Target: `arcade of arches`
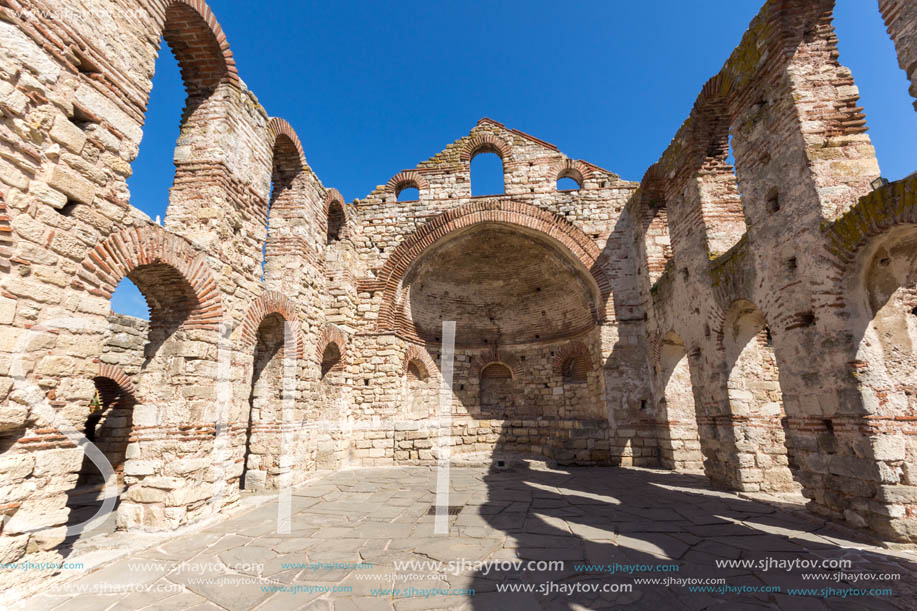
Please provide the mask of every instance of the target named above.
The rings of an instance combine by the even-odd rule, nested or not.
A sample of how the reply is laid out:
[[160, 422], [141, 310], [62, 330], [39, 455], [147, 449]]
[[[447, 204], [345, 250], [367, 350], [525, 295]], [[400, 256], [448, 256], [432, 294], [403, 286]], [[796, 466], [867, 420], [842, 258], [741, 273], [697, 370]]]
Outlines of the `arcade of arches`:
[[[201, 0], [141, 0], [143, 19], [62, 23], [38, 13], [26, 21], [1, 10], [0, 38], [16, 42], [0, 54], [0, 260], [0, 363], [23, 365], [23, 376], [3, 378], [0, 423], [0, 561], [64, 557], [66, 526], [78, 523], [67, 499], [102, 489], [102, 475], [73, 440], [43, 416], [36, 397], [96, 444], [113, 468], [118, 530], [168, 532], [238, 508], [248, 491], [298, 486], [320, 469], [437, 464], [440, 435], [449, 435], [452, 457], [487, 462], [497, 455], [534, 456], [562, 465], [648, 467], [705, 475], [715, 487], [804, 499], [810, 511], [889, 541], [917, 543], [917, 176], [883, 185], [855, 85], [837, 55], [830, 0], [769, 0], [719, 74], [704, 85], [684, 125], [639, 184], [566, 154], [544, 141], [486, 117], [435, 156], [401, 172], [352, 205], [314, 173], [292, 125], [269, 114], [239, 78], [230, 45], [208, 7]], [[141, 139], [148, 94], [162, 35], [176, 55], [188, 95], [167, 216], [162, 227], [131, 206], [126, 179]], [[906, 0], [878, 2], [903, 67], [917, 92], [917, 4]], [[503, 193], [477, 197], [471, 191], [471, 160], [484, 151], [502, 160]], [[149, 323], [110, 312], [111, 294], [125, 276], [137, 285], [151, 310]], [[441, 406], [444, 321], [456, 324], [451, 401]], [[735, 167], [725, 160], [731, 140]]]

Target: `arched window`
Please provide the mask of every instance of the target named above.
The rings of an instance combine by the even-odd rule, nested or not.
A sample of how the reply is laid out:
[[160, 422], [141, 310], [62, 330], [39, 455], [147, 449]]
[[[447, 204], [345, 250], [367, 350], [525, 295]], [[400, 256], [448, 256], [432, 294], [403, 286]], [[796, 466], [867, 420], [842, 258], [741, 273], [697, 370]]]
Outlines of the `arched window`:
[[[868, 133], [884, 177], [892, 181], [904, 178], [914, 171], [912, 144], [917, 136], [917, 117], [913, 100], [917, 95], [917, 67], [914, 63], [916, 48], [907, 42], [913, 31], [912, 22], [901, 10], [914, 4], [906, 0], [878, 3], [887, 20], [883, 23], [883, 14], [876, 10], [876, 2], [836, 2], [832, 12], [832, 20], [841, 62], [850, 69], [860, 96], [858, 102], [848, 105], [864, 107], [868, 113]], [[907, 89], [908, 77], [912, 88]]]
[[[302, 184], [297, 180], [302, 174], [302, 162], [298, 143], [284, 132], [276, 135], [274, 144], [272, 164], [271, 187], [268, 204], [265, 239], [262, 250], [262, 280], [268, 275], [270, 280], [282, 273], [284, 255], [289, 254], [285, 247], [283, 237], [292, 234], [301, 218], [300, 206], [298, 206], [297, 189]], [[292, 129], [283, 121], [272, 119], [272, 124]], [[268, 262], [268, 257], [272, 258], [272, 266]]]
[[[175, 164], [174, 179], [167, 198], [168, 207], [164, 221], [165, 226], [180, 234], [199, 234], [216, 230], [216, 224], [224, 221], [215, 217], [202, 222], [199, 213], [202, 206], [207, 206], [210, 198], [200, 196], [199, 163], [208, 154], [227, 131], [226, 100], [220, 93], [231, 82], [237, 79], [234, 62], [223, 32], [209, 8], [204, 3], [170, 2], [166, 6], [159, 65], [167, 55], [170, 48], [180, 69], [184, 93], [169, 103], [169, 109], [181, 110], [180, 121], [163, 126], [168, 137], [161, 145], [165, 148], [154, 151], [159, 158], [171, 158]], [[161, 193], [167, 183], [156, 182], [154, 193]], [[151, 124], [148, 119], [144, 132], [148, 134], [164, 130], [150, 129]], [[162, 155], [173, 151], [175, 155]]]
[[557, 191], [571, 191], [581, 189], [584, 183], [584, 176], [582, 171], [579, 166], [579, 162], [575, 162], [570, 160], [565, 161], [558, 173], [557, 172], [556, 183]]
[[419, 198], [419, 189], [416, 184], [407, 184], [397, 190], [397, 201], [417, 201]]
[[473, 155], [471, 162], [471, 191], [473, 196], [504, 194], [504, 173], [503, 160], [495, 150], [481, 149]]
[[[176, 363], [185, 361], [185, 348], [191, 345], [184, 324], [200, 306], [192, 285], [177, 268], [165, 263], [159, 262], [137, 266], [130, 270], [113, 295], [107, 333], [102, 341], [98, 360], [106, 371], [120, 370], [124, 380], [100, 375], [93, 380], [95, 388], [86, 405], [84, 434], [94, 442], [118, 475], [123, 464], [131, 462], [127, 459], [135, 400], [128, 378], [135, 377], [141, 385], [142, 398], [154, 393], [177, 402], [182, 401], [178, 383], [171, 380], [182, 377], [183, 369], [176, 375]], [[94, 514], [100, 503], [98, 489], [104, 482], [102, 469], [86, 455], [74, 489], [70, 490], [68, 526], [79, 524]]]
[[723, 254], [735, 245], [747, 231], [742, 199], [737, 179], [735, 153], [730, 125], [731, 118], [717, 101], [711, 101], [698, 117], [698, 137], [703, 140], [699, 143], [706, 146], [706, 158], [703, 164], [703, 172], [699, 175], [703, 185], [699, 201], [707, 242], [707, 249], [712, 256]]
[[[127, 182], [131, 198], [131, 204], [154, 219], [164, 219], [169, 199], [169, 192], [174, 180], [175, 168], [173, 153], [180, 131], [186, 95], [178, 63], [167, 42], [162, 40], [153, 78], [138, 155], [132, 166], [132, 172]], [[85, 122], [84, 129], [88, 134], [91, 129], [92, 122]]]
[[333, 342], [328, 344], [323, 353], [321, 367], [321, 375], [323, 380], [333, 368], [340, 363], [341, 357], [341, 353], [339, 347]]
[[340, 203], [336, 201], [332, 201], [329, 205], [328, 211], [327, 228], [327, 243], [330, 244], [340, 240], [342, 236], [343, 229], [345, 221], [345, 216], [343, 208]]
[[118, 284], [112, 296], [110, 306], [112, 312], [144, 320], [149, 320], [149, 311], [146, 299], [134, 283], [126, 276]]

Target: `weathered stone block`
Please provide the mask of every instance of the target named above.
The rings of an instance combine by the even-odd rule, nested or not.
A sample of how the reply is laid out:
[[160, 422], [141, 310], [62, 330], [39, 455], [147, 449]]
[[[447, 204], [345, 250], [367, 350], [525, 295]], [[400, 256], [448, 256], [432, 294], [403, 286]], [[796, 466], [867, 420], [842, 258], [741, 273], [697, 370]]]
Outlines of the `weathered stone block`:
[[62, 169], [60, 166], [56, 166], [48, 183], [51, 187], [67, 195], [74, 200], [80, 203], [89, 204], [93, 201], [96, 191], [96, 186], [86, 179], [70, 171]]

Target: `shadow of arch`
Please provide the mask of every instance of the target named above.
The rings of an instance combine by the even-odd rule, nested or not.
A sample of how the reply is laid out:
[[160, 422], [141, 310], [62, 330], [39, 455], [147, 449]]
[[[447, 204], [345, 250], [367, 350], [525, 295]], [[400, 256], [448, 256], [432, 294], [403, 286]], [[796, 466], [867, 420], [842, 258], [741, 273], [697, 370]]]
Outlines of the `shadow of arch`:
[[[723, 554], [764, 563], [776, 553], [795, 558], [812, 554], [816, 547], [821, 558], [835, 560], [850, 559], [866, 571], [879, 571], [890, 562], [907, 575], [914, 571], [912, 563], [877, 548], [858, 554], [854, 549], [872, 541], [862, 533], [838, 530], [816, 516], [798, 511], [783, 511], [787, 507], [711, 489], [706, 476], [665, 471], [592, 467], [555, 467], [524, 459], [484, 473], [488, 496], [481, 505], [470, 501], [450, 523], [450, 532], [484, 527], [498, 534], [483, 534], [470, 549], [489, 560], [520, 560], [522, 566], [495, 568], [494, 564], [456, 581], [476, 593], [466, 601], [471, 608], [485, 610], [505, 608], [573, 610], [630, 607], [641, 609], [673, 609], [709, 605], [736, 608], [778, 607], [789, 598], [785, 594], [790, 583], [801, 582], [800, 571], [743, 569], [741, 574], [722, 568]], [[705, 579], [714, 574], [729, 581], [746, 577], [776, 589], [780, 594], [733, 593], [708, 597], [679, 587], [641, 587], [634, 579], [666, 577], [663, 565], [667, 565], [670, 578]], [[910, 589], [876, 599], [892, 608], [909, 608]], [[807, 579], [814, 592], [837, 585], [832, 572]], [[810, 604], [843, 605], [841, 595], [825, 600], [800, 594]], [[629, 584], [633, 590], [602, 591], [605, 584]], [[531, 564], [562, 559], [562, 567]]]

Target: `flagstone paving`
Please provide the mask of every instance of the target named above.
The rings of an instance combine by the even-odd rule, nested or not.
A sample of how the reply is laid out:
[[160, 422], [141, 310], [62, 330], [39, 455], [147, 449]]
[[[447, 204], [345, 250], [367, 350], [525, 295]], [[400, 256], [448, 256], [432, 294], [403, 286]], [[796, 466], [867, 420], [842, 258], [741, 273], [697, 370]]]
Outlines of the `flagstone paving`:
[[[859, 535], [805, 513], [801, 507], [748, 499], [710, 488], [704, 477], [643, 469], [587, 468], [551, 469], [537, 463], [524, 463], [509, 470], [452, 467], [449, 504], [463, 509], [449, 519], [449, 536], [434, 534], [434, 516], [428, 513], [436, 492], [436, 470], [427, 468], [361, 469], [330, 474], [293, 491], [290, 533], [277, 533], [277, 500], [191, 534], [177, 537], [65, 583], [69, 593], [38, 595], [20, 602], [22, 609], [103, 610], [355, 610], [474, 609], [478, 610], [599, 609], [626, 606], [637, 609], [915, 609], [917, 554], [907, 549], [888, 550], [856, 540]], [[691, 592], [686, 585], [634, 583], [641, 578], [724, 579], [709, 592]], [[575, 565], [677, 565], [677, 570], [604, 571]], [[840, 573], [833, 569], [783, 569], [789, 562], [838, 561], [851, 561]], [[523, 560], [520, 569], [486, 570], [475, 562]], [[834, 589], [836, 594], [805, 596], [789, 593], [789, 588]], [[852, 589], [891, 588], [891, 596], [851, 594]], [[756, 566], [743, 568], [717, 566], [723, 560], [752, 560]], [[562, 566], [526, 565], [530, 561], [564, 561]], [[378, 593], [381, 588], [413, 589], [415, 593]], [[429, 563], [412, 568], [396, 568], [397, 562]], [[500, 592], [505, 587], [528, 588], [535, 591]], [[873, 579], [878, 575], [898, 575], [899, 579]], [[428, 593], [431, 589], [462, 594]], [[146, 591], [123, 591], [127, 585]], [[825, 574], [812, 580], [803, 574]]]

